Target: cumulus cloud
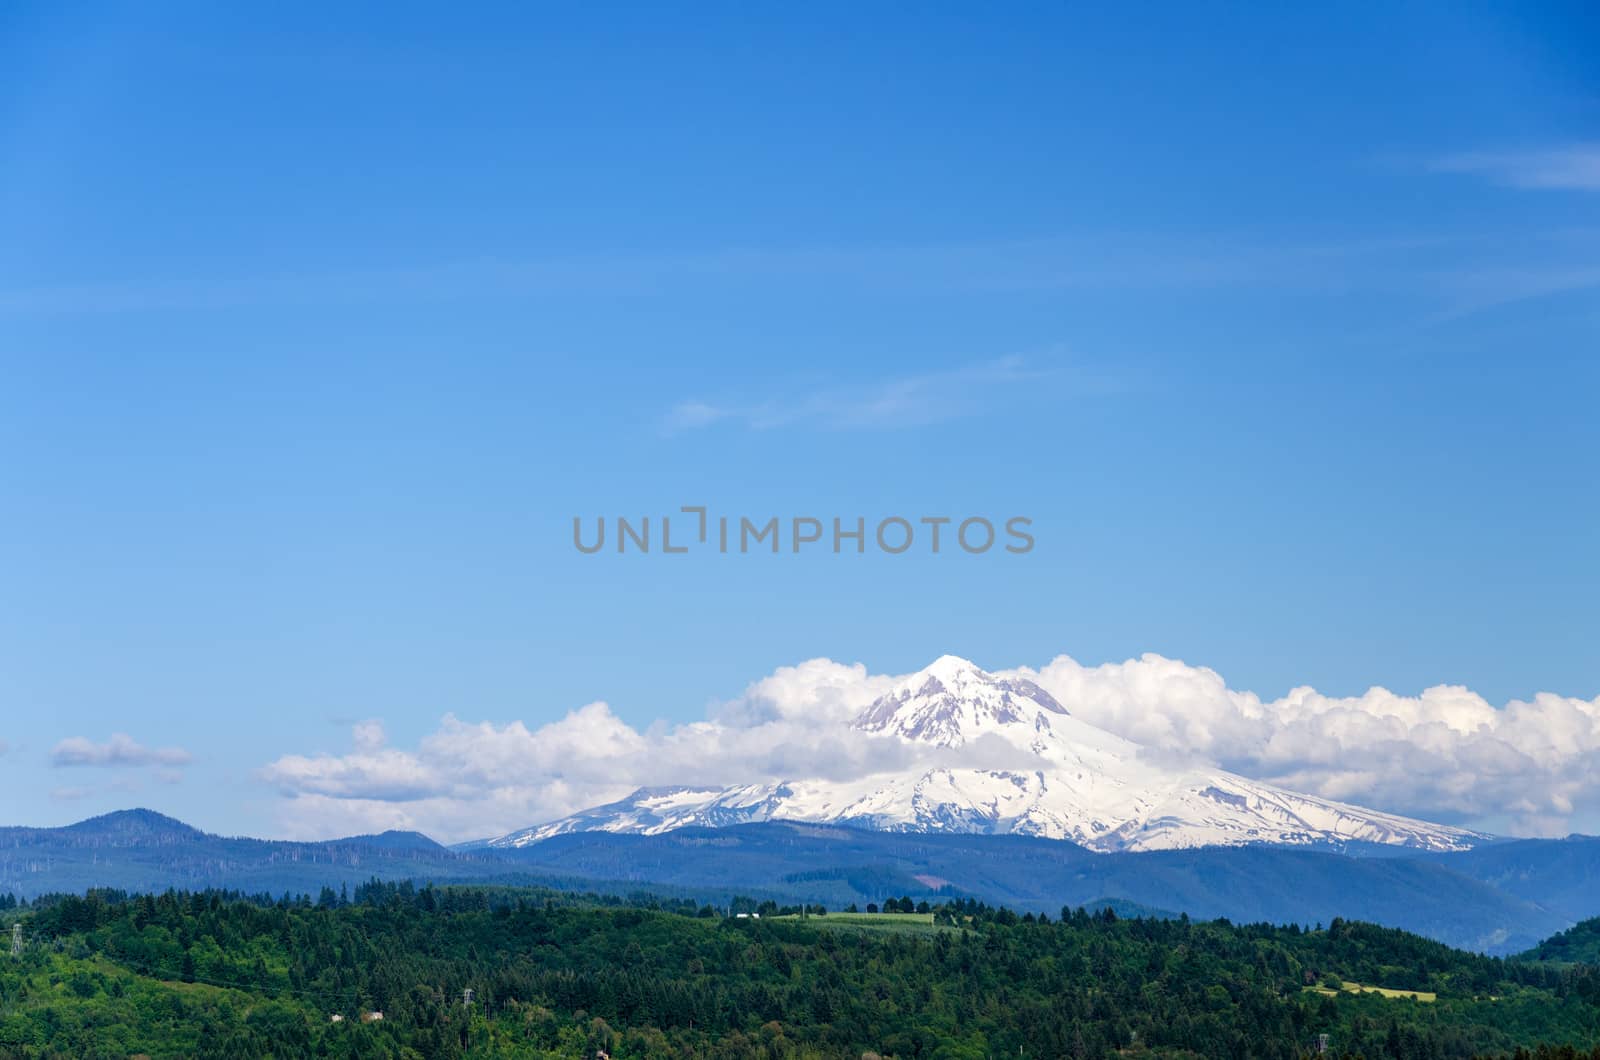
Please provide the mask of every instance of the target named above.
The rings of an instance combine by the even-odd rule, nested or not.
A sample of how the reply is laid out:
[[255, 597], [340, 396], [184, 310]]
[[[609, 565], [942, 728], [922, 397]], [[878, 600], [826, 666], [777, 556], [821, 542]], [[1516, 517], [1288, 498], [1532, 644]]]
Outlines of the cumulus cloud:
[[[843, 780], [932, 765], [1015, 766], [1016, 748], [978, 744], [954, 754], [853, 732], [848, 723], [900, 677], [870, 673], [864, 665], [816, 659], [774, 671], [709, 711], [706, 720], [636, 729], [598, 701], [542, 726], [469, 722], [451, 714], [413, 749], [390, 746], [379, 721], [357, 723], [347, 753], [283, 756], [261, 772], [285, 797], [283, 826], [296, 836], [319, 837], [388, 828], [414, 828], [448, 840], [498, 834], [623, 797], [640, 786], [679, 784], [711, 786], [813, 777]], [[1216, 671], [1149, 654], [1122, 662], [1088, 667], [1062, 655], [1041, 668], [1006, 671], [1036, 681], [1079, 718], [1144, 745], [1153, 754], [1205, 759], [1284, 787], [1425, 818], [1531, 834], [1555, 833], [1600, 814], [1600, 698], [1589, 701], [1544, 694], [1497, 708], [1463, 687], [1439, 686], [1410, 697], [1376, 687], [1358, 697], [1332, 697], [1301, 687], [1274, 701], [1231, 688]]]
[[846, 725], [876, 699], [891, 689], [898, 678], [887, 675], [871, 675], [862, 664], [846, 665], [826, 659], [813, 659], [794, 666], [783, 667], [748, 686], [742, 695], [719, 706], [712, 713], [716, 720], [733, 727], [750, 727], [782, 720], [823, 725]]
[[177, 747], [155, 748], [144, 746], [125, 733], [117, 733], [104, 743], [96, 743], [84, 737], [70, 737], [59, 742], [51, 752], [52, 765], [58, 767], [179, 767], [190, 764], [192, 757], [187, 751]]
[[378, 722], [363, 722], [353, 727], [353, 747], [345, 754], [285, 755], [262, 769], [261, 776], [289, 799], [283, 817], [286, 830], [301, 836], [328, 836], [384, 828], [414, 828], [448, 839], [465, 839], [503, 832], [625, 796], [640, 786], [725, 784], [811, 777], [850, 779], [907, 767], [916, 751], [897, 740], [861, 737], [845, 724], [893, 682], [893, 677], [870, 675], [864, 666], [814, 660], [780, 669], [749, 686], [740, 696], [715, 706], [706, 720], [676, 725], [657, 724], [641, 731], [621, 720], [605, 702], [593, 702], [543, 726], [464, 721], [452, 713], [413, 750], [388, 746]]
[[1566, 832], [1575, 818], [1592, 821], [1600, 808], [1600, 698], [1585, 700], [1545, 693], [1497, 708], [1467, 688], [1442, 684], [1408, 696], [1375, 686], [1358, 697], [1332, 697], [1302, 686], [1273, 701], [1230, 688], [1216, 671], [1151, 654], [1135, 660], [1089, 667], [1063, 655], [1039, 670], [1020, 669], [1085, 720], [1153, 748], [1203, 755], [1234, 771], [1289, 788], [1415, 816], [1537, 834]]

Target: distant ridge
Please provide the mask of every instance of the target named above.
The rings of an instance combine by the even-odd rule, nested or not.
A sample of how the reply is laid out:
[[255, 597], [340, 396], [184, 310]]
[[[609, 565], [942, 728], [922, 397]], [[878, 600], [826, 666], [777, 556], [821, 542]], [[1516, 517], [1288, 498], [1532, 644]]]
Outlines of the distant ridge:
[[388, 830], [381, 833], [356, 835], [326, 842], [337, 845], [357, 845], [399, 850], [426, 851], [432, 853], [446, 853], [448, 848], [422, 833], [416, 831]]
[[[1471, 853], [1361, 858], [1299, 847], [1245, 846], [1102, 854], [1060, 841], [1017, 835], [882, 833], [832, 826], [774, 822], [712, 829], [693, 826], [653, 835], [574, 832], [507, 854], [549, 873], [618, 877], [647, 867], [652, 879], [682, 887], [730, 877], [765, 886], [805, 881], [830, 902], [842, 901], [865, 878], [892, 892], [918, 894], [918, 875], [948, 881], [953, 894], [978, 896], [1015, 909], [1055, 914], [1061, 908], [1114, 898], [1141, 907], [1181, 911], [1194, 917], [1313, 924], [1341, 917], [1398, 926], [1463, 948], [1499, 953], [1517, 952], [1571, 923], [1568, 917], [1458, 872], [1453, 863]], [[1589, 902], [1600, 913], [1600, 894]]]
[[0, 892], [29, 897], [49, 892], [76, 892], [92, 887], [112, 887], [137, 891], [215, 887], [252, 892], [314, 892], [323, 885], [357, 884], [375, 876], [384, 879], [471, 878], [506, 872], [505, 864], [449, 850], [419, 832], [395, 831], [316, 842], [295, 842], [212, 835], [159, 812], [141, 808], [110, 813], [58, 828], [0, 827]]
[[215, 887], [251, 893], [308, 894], [372, 879], [527, 884], [618, 894], [644, 891], [709, 900], [739, 894], [840, 906], [902, 895], [973, 897], [1021, 911], [1058, 912], [1063, 905], [1090, 905], [1246, 920], [1323, 922], [1336, 915], [1402, 927], [1457, 946], [1501, 954], [1517, 952], [1583, 918], [1600, 915], [1600, 841], [1585, 837], [1498, 843], [1458, 852], [1429, 852], [1382, 846], [1383, 856], [1351, 856], [1303, 846], [1254, 845], [1104, 854], [1064, 841], [1014, 834], [883, 832], [825, 824], [770, 822], [715, 828], [692, 826], [651, 835], [580, 830], [521, 848], [449, 850], [418, 833], [398, 831], [307, 843], [213, 836], [150, 810], [113, 813], [59, 828], [0, 828], [0, 893], [25, 897], [103, 887], [139, 892]]
[[112, 812], [83, 820], [64, 829], [80, 836], [123, 840], [131, 843], [195, 838], [205, 834], [181, 821], [145, 807]]

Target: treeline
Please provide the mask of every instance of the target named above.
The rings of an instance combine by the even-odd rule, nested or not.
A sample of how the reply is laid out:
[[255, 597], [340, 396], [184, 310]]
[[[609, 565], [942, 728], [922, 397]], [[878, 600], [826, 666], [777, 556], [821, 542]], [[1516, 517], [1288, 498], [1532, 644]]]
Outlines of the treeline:
[[[692, 901], [626, 903], [514, 888], [420, 887], [373, 882], [349, 892], [279, 899], [214, 892], [136, 895], [102, 892], [37, 901], [22, 918], [26, 946], [17, 960], [0, 956], [0, 1057], [325, 1057], [701, 1057], [1151, 1057], [1300, 1059], [1314, 1054], [1324, 1034], [1332, 1057], [1408, 1060], [1487, 1057], [1580, 1060], [1600, 1045], [1600, 978], [1589, 966], [1552, 966], [1469, 955], [1400, 931], [1340, 920], [1319, 929], [1119, 917], [1067, 908], [1054, 920], [958, 899], [884, 930], [824, 916], [740, 918]], [[1350, 993], [1329, 984], [1348, 983], [1437, 994], [1436, 1002]]]
[[[514, 901], [535, 901], [554, 906], [575, 907], [646, 908], [694, 915], [700, 907], [693, 899], [659, 895], [653, 891], [639, 891], [624, 895], [514, 884], [418, 885], [410, 881], [390, 882], [373, 878], [353, 889], [322, 887], [316, 899], [305, 893], [289, 893], [276, 897], [268, 893], [213, 888], [184, 894], [200, 894], [226, 902], [243, 902], [262, 907], [297, 908], [330, 908], [360, 904], [381, 904], [396, 901], [445, 901], [477, 909]], [[0, 894], [0, 912], [48, 909], [58, 904], [85, 902], [116, 905], [130, 901], [145, 893], [99, 887], [83, 893], [46, 893], [28, 901], [10, 893]]]

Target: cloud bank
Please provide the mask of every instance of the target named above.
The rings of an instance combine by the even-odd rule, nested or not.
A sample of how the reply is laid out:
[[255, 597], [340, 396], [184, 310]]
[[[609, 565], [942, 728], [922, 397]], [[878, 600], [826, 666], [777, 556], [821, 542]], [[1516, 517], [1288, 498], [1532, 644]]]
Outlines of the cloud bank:
[[495, 834], [615, 799], [645, 785], [730, 783], [809, 775], [844, 779], [905, 766], [912, 751], [895, 740], [865, 740], [848, 729], [848, 721], [892, 684], [893, 677], [868, 675], [866, 669], [819, 659], [780, 669], [714, 709], [705, 721], [637, 730], [620, 720], [606, 702], [589, 703], [544, 726], [465, 721], [451, 713], [413, 751], [388, 746], [381, 724], [372, 720], [354, 726], [352, 750], [343, 754], [287, 755], [263, 768], [262, 777], [286, 797], [284, 828], [297, 837], [324, 837], [383, 828], [414, 828], [452, 841]]
[[1136, 660], [1090, 667], [1062, 655], [1038, 671], [1023, 670], [1081, 718], [1147, 746], [1202, 755], [1235, 772], [1295, 790], [1420, 817], [1522, 834], [1562, 834], [1600, 812], [1600, 698], [1585, 700], [1545, 693], [1497, 707], [1463, 686], [1439, 685], [1409, 697], [1377, 686], [1355, 697], [1331, 697], [1302, 686], [1273, 701], [1229, 688], [1218, 672], [1148, 653]]
[[[710, 711], [704, 721], [633, 728], [602, 702], [590, 703], [545, 726], [464, 721], [452, 713], [413, 750], [390, 746], [379, 721], [358, 723], [346, 754], [284, 755], [260, 774], [283, 795], [282, 827], [297, 838], [325, 837], [384, 828], [414, 828], [449, 841], [499, 834], [622, 797], [639, 786], [677, 784], [709, 786], [811, 777], [845, 780], [941, 762], [939, 754], [851, 731], [848, 722], [899, 678], [820, 658], [776, 670]], [[1217, 672], [1153, 654], [1122, 662], [1088, 667], [1063, 654], [1039, 669], [1005, 671], [1035, 680], [1079, 718], [1149, 747], [1154, 752], [1205, 758], [1246, 776], [1309, 793], [1434, 820], [1520, 834], [1560, 834], [1600, 818], [1600, 702], [1546, 694], [1496, 707], [1464, 687], [1437, 686], [1410, 697], [1376, 687], [1357, 697], [1330, 697], [1303, 686], [1274, 701], [1230, 688]], [[969, 749], [963, 764], [998, 765], [983, 748]]]

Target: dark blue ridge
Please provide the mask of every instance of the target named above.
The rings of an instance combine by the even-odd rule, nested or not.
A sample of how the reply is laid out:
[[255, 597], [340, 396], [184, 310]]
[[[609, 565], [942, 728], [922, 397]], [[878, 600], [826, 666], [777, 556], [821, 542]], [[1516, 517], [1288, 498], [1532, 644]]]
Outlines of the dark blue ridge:
[[691, 827], [654, 835], [572, 832], [518, 849], [446, 848], [418, 832], [393, 831], [314, 843], [213, 836], [155, 811], [133, 808], [57, 828], [0, 827], [0, 892], [26, 897], [106, 887], [138, 892], [216, 887], [256, 893], [311, 893], [376, 879], [446, 882], [534, 883], [618, 894], [645, 891], [715, 900], [740, 893], [843, 907], [894, 897], [972, 897], [1019, 911], [1058, 913], [1063, 906], [1109, 906], [1153, 914], [1314, 925], [1342, 917], [1402, 928], [1463, 948], [1498, 954], [1515, 953], [1600, 912], [1600, 840], [1586, 836], [1497, 842], [1453, 853], [1317, 849], [1267, 845], [1111, 854], [1094, 853], [1068, 842], [1023, 836], [889, 832], [780, 821], [715, 828]]

